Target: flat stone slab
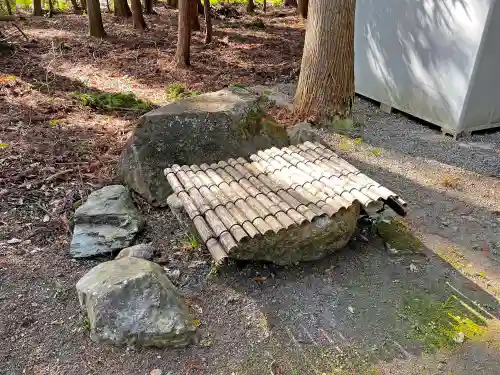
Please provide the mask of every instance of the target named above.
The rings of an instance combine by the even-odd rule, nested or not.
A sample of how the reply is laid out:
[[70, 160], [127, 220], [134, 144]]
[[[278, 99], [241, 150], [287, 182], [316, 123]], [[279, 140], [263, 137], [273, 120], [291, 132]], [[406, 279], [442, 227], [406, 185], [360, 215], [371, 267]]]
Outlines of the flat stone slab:
[[305, 142], [280, 149], [274, 147], [251, 155], [250, 162], [242, 157], [216, 163], [185, 166], [174, 165], [165, 170], [165, 175], [175, 194], [168, 199], [174, 212], [185, 211], [197, 232], [217, 263], [227, 258], [265, 260], [281, 264], [318, 259], [346, 245], [353, 233], [361, 210], [371, 213], [377, 212], [387, 205], [404, 216], [406, 203], [394, 193], [373, 180], [320, 143]]
[[70, 249], [71, 256], [75, 258], [85, 258], [120, 250], [129, 246], [143, 226], [144, 222], [133, 202], [130, 192], [124, 185], [110, 185], [91, 193], [85, 203], [76, 210], [74, 219], [75, 223]]

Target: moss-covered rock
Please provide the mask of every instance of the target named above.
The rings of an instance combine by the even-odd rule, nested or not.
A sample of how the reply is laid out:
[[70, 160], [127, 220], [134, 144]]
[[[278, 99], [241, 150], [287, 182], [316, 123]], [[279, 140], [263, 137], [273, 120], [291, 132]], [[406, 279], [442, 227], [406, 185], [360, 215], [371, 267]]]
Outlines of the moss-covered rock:
[[266, 114], [270, 103], [265, 96], [252, 92], [246, 88], [233, 86], [222, 90], [180, 100], [150, 112], [141, 117], [137, 126], [123, 150], [119, 163], [119, 174], [126, 184], [156, 206], [165, 206], [168, 195], [172, 193], [171, 188], [163, 175], [163, 170], [173, 164], [190, 164], [213, 163], [233, 157], [246, 157], [260, 149], [266, 149], [273, 146], [282, 147], [289, 145], [289, 140], [285, 130]]

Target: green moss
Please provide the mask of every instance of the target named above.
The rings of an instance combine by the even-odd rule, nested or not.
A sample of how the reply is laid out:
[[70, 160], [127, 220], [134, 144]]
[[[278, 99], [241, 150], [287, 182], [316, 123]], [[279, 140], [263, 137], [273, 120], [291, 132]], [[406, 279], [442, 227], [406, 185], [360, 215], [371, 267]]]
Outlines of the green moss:
[[94, 108], [109, 110], [148, 110], [152, 108], [152, 104], [136, 98], [133, 93], [111, 93], [97, 92], [83, 93], [75, 92], [71, 95], [80, 102], [84, 106], [88, 106]]
[[332, 116], [334, 117], [328, 118], [325, 122], [325, 126], [330, 129], [334, 131], [348, 132], [349, 131], [353, 129], [354, 125], [352, 118], [348, 117], [336, 116]]
[[404, 253], [415, 253], [421, 250], [422, 243], [408, 228], [407, 224], [400, 220], [395, 219], [391, 220], [382, 220], [377, 223], [376, 228], [379, 235], [384, 241], [399, 252]]
[[175, 83], [169, 84], [165, 90], [166, 96], [168, 100], [173, 101], [196, 96], [200, 95], [200, 92], [187, 89], [182, 83], [176, 82]]

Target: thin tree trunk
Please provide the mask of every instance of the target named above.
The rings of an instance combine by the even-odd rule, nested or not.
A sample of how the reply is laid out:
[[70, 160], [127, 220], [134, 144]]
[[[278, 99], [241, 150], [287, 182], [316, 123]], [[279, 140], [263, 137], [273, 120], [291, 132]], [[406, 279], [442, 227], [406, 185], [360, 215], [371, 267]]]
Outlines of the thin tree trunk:
[[191, 16], [190, 18], [191, 9], [190, 0], [178, 0], [178, 6], [179, 10], [178, 13], [178, 33], [177, 48], [175, 58], [175, 63], [176, 67], [180, 68], [184, 68], [190, 65], [190, 54], [191, 32]]
[[87, 7], [87, 0], [81, 0], [81, 5], [82, 9], [86, 12], [88, 12]]
[[198, 14], [203, 15], [204, 13], [204, 6], [202, 2], [202, 0], [196, 0], [197, 2], [197, 8]]
[[33, 0], [33, 16], [42, 16], [42, 1], [40, 0]]
[[[308, 15], [309, 0], [297, 0], [298, 4], [298, 12], [302, 18], [307, 19]], [[333, 0], [331, 1], [335, 1], [337, 0]]]
[[118, 17], [121, 17], [128, 18], [132, 16], [132, 13], [128, 4], [127, 0], [115, 0], [114, 3], [114, 15]]
[[297, 5], [297, 0], [285, 0], [284, 6], [288, 6], [297, 8], [298, 4]]
[[255, 7], [254, 0], [248, 0], [246, 9], [248, 13], [252, 13], [255, 9]]
[[11, 0], [5, 0], [5, 3], [7, 10], [8, 15], [12, 16], [12, 7], [10, 1]]
[[146, 28], [146, 24], [143, 16], [141, 3], [140, 0], [131, 0], [131, 4], [133, 17], [133, 27], [136, 29], [141, 30], [145, 30]]
[[190, 9], [191, 23], [192, 21], [191, 27], [192, 31], [199, 31], [202, 29], [201, 28], [198, 15], [198, 5], [197, 0], [189, 0], [190, 4]]
[[205, 44], [207, 44], [211, 43], [212, 39], [212, 24], [210, 6], [210, 0], [204, 0], [204, 13], [206, 26], [205, 37]]
[[48, 0], [49, 10], [48, 17], [53, 17], [54, 13], [53, 2], [53, 0]]
[[178, 8], [178, 4], [179, 0], [167, 0], [167, 5], [169, 5], [169, 6], [174, 8]]
[[354, 36], [355, 0], [311, 0], [307, 25], [303, 54], [298, 85], [294, 100], [294, 112], [302, 118], [313, 118], [315, 123], [325, 121], [330, 124], [340, 121], [350, 121], [354, 96]]
[[77, 1], [78, 0], [71, 0], [72, 5], [75, 13], [80, 14], [82, 10], [80, 6]]
[[153, 9], [153, 0], [144, 0], [144, 13], [149, 14], [155, 14], [155, 11]]
[[90, 36], [98, 37], [102, 38], [102, 37], [106, 36], [103, 25], [102, 20], [99, 0], [88, 0], [87, 5], [87, 11], [89, 23], [89, 32]]
[[265, 0], [263, 0], [263, 11], [266, 12], [267, 8], [267, 1]]

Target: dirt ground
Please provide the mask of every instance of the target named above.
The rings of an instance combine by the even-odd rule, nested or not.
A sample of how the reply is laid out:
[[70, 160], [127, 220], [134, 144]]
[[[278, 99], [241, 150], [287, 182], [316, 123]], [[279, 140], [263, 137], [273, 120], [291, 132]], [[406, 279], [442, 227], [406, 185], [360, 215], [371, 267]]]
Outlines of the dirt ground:
[[[205, 47], [201, 33], [194, 36], [191, 70], [181, 71], [170, 68], [176, 40], [176, 11], [158, 6], [158, 15], [146, 17], [151, 30], [143, 34], [134, 32], [129, 24], [103, 15], [109, 38], [100, 42], [86, 37], [84, 17], [62, 14], [51, 19], [31, 19], [20, 24], [27, 35], [37, 41], [0, 54], [0, 310], [0, 374], [71, 375], [98, 374], [145, 375], [157, 368], [170, 375], [263, 374], [285, 375], [333, 374], [441, 374], [445, 375], [500, 374], [500, 179], [500, 132], [480, 134], [458, 142], [442, 136], [437, 130], [399, 114], [386, 115], [366, 100], [356, 99], [356, 128], [342, 134], [326, 130], [323, 137], [340, 155], [409, 202], [409, 214], [403, 221], [423, 244], [423, 252], [393, 254], [368, 228], [357, 234], [346, 249], [320, 261], [287, 268], [253, 263], [232, 264], [213, 275], [206, 250], [192, 246], [168, 210], [153, 209], [136, 197], [148, 225], [139, 242], [152, 242], [161, 251], [157, 261], [168, 268], [182, 271], [176, 283], [199, 322], [200, 343], [182, 350], [117, 348], [90, 341], [83, 314], [79, 308], [74, 285], [83, 274], [104, 259], [76, 261], [68, 256], [71, 210], [94, 189], [114, 181], [114, 164], [139, 114], [132, 111], [109, 112], [93, 110], [76, 104], [70, 94], [90, 88], [104, 92], [132, 91], [140, 98], [158, 104], [166, 102], [165, 89], [169, 83], [181, 82], [189, 89], [203, 92], [219, 89], [232, 83], [265, 84], [290, 81], [299, 67], [304, 25], [292, 12], [283, 11], [215, 23], [216, 41]], [[450, 330], [442, 315], [478, 320], [480, 324], [463, 322], [476, 338], [452, 345], [444, 339]], [[246, 27], [257, 16], [267, 24], [264, 30]]]

